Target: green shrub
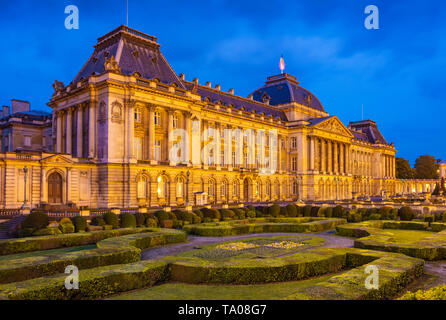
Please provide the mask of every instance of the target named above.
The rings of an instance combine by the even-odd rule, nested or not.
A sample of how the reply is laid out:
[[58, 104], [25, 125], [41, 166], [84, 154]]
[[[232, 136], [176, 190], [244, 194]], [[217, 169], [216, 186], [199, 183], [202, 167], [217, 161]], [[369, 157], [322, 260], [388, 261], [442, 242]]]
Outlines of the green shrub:
[[338, 218], [342, 218], [343, 216], [344, 209], [341, 205], [337, 205], [333, 210], [333, 217]]
[[101, 217], [93, 217], [91, 220], [90, 224], [94, 226], [102, 226], [106, 225], [106, 224], [105, 220]]
[[246, 214], [245, 211], [238, 208], [233, 208], [232, 210], [235, 214], [237, 217], [237, 219], [241, 220], [246, 218]]
[[318, 215], [318, 214], [320, 207], [316, 206], [315, 206], [311, 208], [311, 216], [313, 217], [317, 217]]
[[318, 217], [325, 217], [326, 215], [325, 216], [326, 207], [320, 207], [317, 214]]
[[269, 215], [274, 217], [278, 217], [280, 213], [280, 206], [277, 204], [275, 204], [270, 207], [269, 207], [268, 211]]
[[303, 212], [304, 208], [299, 206], [296, 206], [297, 213], [297, 217], [303, 217]]
[[[325, 216], [329, 218], [333, 217], [333, 207], [327, 207], [325, 211]], [[340, 218], [342, 218], [341, 216]]]
[[158, 220], [154, 218], [150, 217], [147, 217], [145, 222], [145, 226], [151, 228], [149, 227], [154, 228], [158, 227]]
[[385, 206], [381, 207], [378, 211], [378, 212], [381, 216], [381, 219], [387, 219], [387, 216], [391, 214], [393, 208], [389, 206]]
[[34, 228], [23, 228], [18, 231], [18, 237], [20, 238], [24, 237], [28, 237], [32, 236], [33, 232], [34, 232]]
[[170, 216], [167, 212], [163, 210], [158, 210], [160, 211], [155, 212], [155, 215], [160, 222], [166, 220], [170, 220]]
[[193, 224], [197, 224], [201, 223], [202, 220], [203, 219], [194, 213], [192, 213], [192, 222]]
[[57, 227], [48, 227], [46, 228], [40, 229], [32, 233], [34, 234], [31, 235], [36, 236], [42, 236], [53, 235], [62, 234], [62, 231]]
[[130, 213], [124, 213], [120, 215], [120, 224], [121, 228], [136, 228], [136, 219], [134, 215]]
[[255, 210], [254, 206], [252, 205], [248, 205], [246, 208], [250, 211], [251, 211]]
[[69, 218], [65, 217], [63, 218], [59, 221], [59, 224], [64, 224], [69, 223], [67, 224], [72, 224], [72, 222]]
[[70, 222], [71, 223], [67, 223], [59, 224], [59, 227], [58, 227], [62, 233], [67, 234], [76, 232], [75, 231], [75, 226]]
[[254, 212], [254, 217], [260, 218], [265, 216], [264, 215], [263, 212], [259, 210], [254, 210], [256, 211], [248, 211], [246, 214], [247, 218], [248, 216], [249, 218], [248, 213], [253, 212]]
[[220, 212], [223, 220], [224, 219], [229, 220], [234, 219], [236, 215], [235, 214], [232, 210], [227, 209], [224, 209], [220, 210]]
[[[185, 221], [189, 223], [194, 223], [194, 217], [199, 218], [198, 216], [191, 212], [183, 211], [182, 210], [180, 217], [182, 221]], [[201, 222], [201, 219], [200, 220]]]
[[136, 225], [139, 227], [144, 226], [146, 218], [143, 213], [138, 212], [134, 215], [136, 220]]
[[362, 221], [362, 217], [360, 213], [355, 210], [351, 210], [348, 212], [348, 216], [347, 218], [348, 222], [353, 222], [353, 223], [357, 222], [361, 222]]
[[412, 209], [410, 207], [404, 206], [405, 207], [401, 207], [398, 211], [398, 214], [399, 218], [403, 221], [409, 221], [414, 218], [414, 213]]
[[204, 218], [204, 216], [201, 210], [195, 210], [194, 212], [198, 217], [203, 218]]
[[305, 217], [309, 217], [311, 216], [312, 206], [310, 205], [306, 205], [303, 209], [304, 218]]
[[103, 217], [107, 225], [112, 225], [114, 229], [120, 228], [119, 227], [119, 219], [117, 215], [115, 213], [111, 212], [107, 212]]
[[371, 214], [368, 218], [370, 220], [381, 220], [382, 216], [378, 213], [373, 213], [375, 214]]
[[298, 210], [296, 206], [297, 205], [290, 204], [286, 206], [287, 216], [290, 217], [297, 217], [298, 215]]
[[286, 207], [280, 207], [280, 212], [279, 217], [286, 217], [288, 216], [288, 212]]
[[49, 223], [49, 219], [47, 214], [42, 212], [31, 212], [24, 220], [22, 224], [22, 229], [32, 229], [34, 233], [34, 231], [45, 228]]
[[255, 218], [256, 216], [256, 211], [249, 211], [246, 213], [246, 217], [251, 218]]
[[221, 219], [221, 215], [219, 211], [218, 210], [213, 208], [209, 209], [207, 208], [203, 208], [205, 209], [202, 209], [204, 217], [210, 218], [212, 219], [216, 219], [220, 220]]
[[445, 210], [442, 214], [442, 222], [446, 222], [446, 212]]
[[75, 232], [85, 232], [87, 227], [87, 221], [85, 217], [79, 216], [77, 216], [73, 218], [72, 221], [75, 228]]

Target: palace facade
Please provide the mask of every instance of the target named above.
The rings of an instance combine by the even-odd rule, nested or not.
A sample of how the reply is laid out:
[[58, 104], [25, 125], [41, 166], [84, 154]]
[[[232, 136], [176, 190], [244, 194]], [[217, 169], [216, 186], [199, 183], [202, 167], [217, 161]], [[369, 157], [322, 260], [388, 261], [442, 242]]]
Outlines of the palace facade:
[[[0, 204], [5, 208], [18, 208], [25, 202], [32, 207], [51, 205], [87, 206], [92, 208], [181, 206], [205, 203], [222, 204], [283, 201], [334, 200], [351, 199], [356, 196], [390, 195], [407, 191], [395, 178], [395, 146], [384, 138], [374, 120], [352, 121], [347, 127], [335, 116], [329, 114], [316, 96], [301, 86], [296, 77], [285, 73], [269, 77], [264, 86], [255, 90], [247, 97], [238, 96], [234, 90], [222, 91], [220, 85], [200, 84], [198, 79], [187, 80], [183, 74], [177, 75], [162, 54], [156, 38], [121, 25], [111, 32], [99, 38], [93, 53], [71, 83], [54, 82], [54, 95], [48, 104], [53, 109], [50, 117], [38, 119], [27, 116], [28, 128], [36, 131], [28, 148], [18, 148], [5, 141], [13, 127], [7, 125], [16, 112], [3, 118], [0, 171], [1, 187]], [[179, 162], [172, 161], [172, 150], [182, 145]], [[210, 129], [220, 134], [209, 137]], [[239, 136], [224, 132], [243, 132]], [[262, 167], [275, 168], [265, 172]], [[176, 136], [175, 131], [185, 133]], [[265, 136], [263, 140], [254, 137]]]

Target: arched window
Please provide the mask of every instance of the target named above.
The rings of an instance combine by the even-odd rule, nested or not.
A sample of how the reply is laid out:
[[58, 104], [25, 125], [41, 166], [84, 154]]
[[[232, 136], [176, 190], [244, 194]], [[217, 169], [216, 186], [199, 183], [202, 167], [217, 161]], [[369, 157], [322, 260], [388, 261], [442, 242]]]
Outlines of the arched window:
[[157, 181], [158, 185], [157, 191], [158, 195], [158, 198], [166, 198], [167, 196], [167, 182], [165, 177], [161, 176], [159, 176]]
[[233, 183], [233, 196], [238, 197], [239, 195], [239, 184], [238, 180], [234, 180]]
[[210, 178], [208, 185], [208, 195], [211, 196], [215, 196], [216, 185], [215, 180], [211, 179]]
[[271, 183], [268, 181], [267, 180], [265, 187], [266, 196], [270, 198], [271, 198]]
[[228, 184], [226, 180], [223, 180], [221, 186], [221, 197], [227, 197], [228, 195]]
[[179, 177], [177, 180], [176, 187], [176, 197], [179, 198], [183, 198], [184, 196], [184, 179], [183, 177]]
[[148, 188], [147, 179], [146, 177], [141, 175], [138, 179], [137, 186], [137, 198], [140, 199], [144, 199], [148, 198]]

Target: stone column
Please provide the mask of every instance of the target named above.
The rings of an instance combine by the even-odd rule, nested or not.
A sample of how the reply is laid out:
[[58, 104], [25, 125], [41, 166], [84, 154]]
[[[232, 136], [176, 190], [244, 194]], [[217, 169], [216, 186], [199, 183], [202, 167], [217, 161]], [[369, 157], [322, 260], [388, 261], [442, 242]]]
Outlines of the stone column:
[[351, 172], [351, 168], [350, 164], [351, 166], [350, 155], [350, 145], [346, 145], [346, 174], [350, 174]]
[[61, 153], [62, 151], [62, 111], [58, 111], [57, 114], [57, 130], [56, 147], [56, 151], [57, 153]]
[[72, 112], [73, 110], [70, 106], [67, 111], [66, 136], [66, 144], [65, 153], [70, 154], [72, 154]]
[[77, 153], [77, 157], [82, 157], [83, 155], [83, 106], [81, 105], [79, 105], [77, 109]]
[[[277, 151], [278, 149], [277, 162], [278, 160], [277, 168], [280, 173], [283, 170], [282, 165], [282, 146], [281, 139], [282, 139], [281, 135], [278, 135], [277, 140], [278, 140], [278, 144]], [[271, 151], [271, 147], [270, 145], [270, 149]], [[270, 156], [271, 158], [271, 154], [270, 152]]]
[[309, 158], [310, 156], [309, 165], [309, 169], [310, 171], [314, 171], [315, 167], [315, 141], [314, 137], [310, 136], [309, 139], [310, 145]]
[[149, 105], [148, 107], [149, 113], [149, 121], [148, 140], [148, 147], [149, 151], [148, 154], [150, 162], [155, 160], [154, 144], [155, 146], [155, 132], [154, 113], [154, 106]]
[[173, 112], [172, 108], [167, 110], [168, 114], [168, 129], [167, 133], [168, 137], [168, 142], [167, 147], [168, 147], [167, 151], [167, 155], [168, 159], [166, 160], [170, 160], [169, 157], [170, 151], [172, 150], [173, 142], [171, 138], [171, 134], [173, 131]]
[[327, 168], [326, 162], [327, 158], [326, 153], [326, 141], [323, 139], [321, 139], [321, 171], [324, 172], [328, 171]]
[[184, 114], [185, 120], [185, 130], [187, 133], [186, 137], [184, 137], [185, 139], [184, 150], [185, 148], [185, 159], [188, 165], [191, 163], [192, 145], [191, 140], [192, 142], [192, 128], [191, 115], [188, 111]]
[[334, 142], [334, 160], [333, 158], [334, 166], [334, 170], [333, 170], [335, 174], [338, 174], [339, 170], [337, 169], [339, 169], [338, 162], [338, 147], [337, 149], [338, 143], [336, 142]]
[[127, 104], [127, 115], [128, 123], [127, 121], [128, 127], [128, 139], [127, 143], [128, 149], [128, 159], [130, 160], [135, 158], [134, 155], [134, 108], [134, 104], [132, 101], [128, 101]]
[[328, 163], [328, 167], [327, 171], [330, 173], [334, 172], [333, 171], [333, 145], [331, 140], [328, 140], [327, 145], [328, 149], [327, 156]]
[[95, 152], [95, 102], [92, 100], [89, 105], [89, 144], [88, 157], [90, 158], [94, 158]]
[[345, 173], [344, 164], [344, 157], [345, 153], [344, 144], [342, 143], [338, 146], [340, 146], [340, 172], [341, 174]]

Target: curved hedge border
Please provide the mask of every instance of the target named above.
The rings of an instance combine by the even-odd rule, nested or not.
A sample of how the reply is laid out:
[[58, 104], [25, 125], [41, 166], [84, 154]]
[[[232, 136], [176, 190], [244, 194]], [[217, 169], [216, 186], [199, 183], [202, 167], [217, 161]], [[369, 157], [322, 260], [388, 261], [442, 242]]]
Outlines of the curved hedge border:
[[[66, 275], [61, 275], [29, 280], [23, 282], [0, 285], [0, 299], [65, 299], [98, 298], [113, 294], [145, 287], [151, 286], [159, 282], [183, 280], [185, 271], [190, 277], [188, 282], [196, 283], [209, 282], [227, 283], [234, 280], [230, 283], [252, 283], [303, 279], [310, 276], [339, 271], [344, 268], [355, 268], [309, 288], [291, 295], [286, 299], [377, 299], [390, 298], [416, 277], [423, 273], [424, 261], [399, 254], [349, 248], [322, 248], [309, 250], [305, 256], [295, 255], [273, 262], [277, 259], [267, 259], [249, 264], [241, 259], [236, 265], [217, 265], [213, 267], [208, 265], [209, 261], [171, 257], [167, 257], [159, 260], [142, 261], [126, 265], [110, 266], [84, 270], [80, 271], [79, 290], [67, 290], [63, 287]], [[380, 286], [378, 290], [365, 290], [364, 281], [367, 275], [364, 271], [365, 264], [374, 264], [380, 269]], [[244, 281], [240, 282], [241, 276]]]
[[124, 236], [129, 234], [142, 233], [152, 230], [149, 228], [126, 228], [124, 229], [106, 230], [89, 232], [87, 233], [80, 233], [56, 235], [32, 237], [14, 239], [4, 240], [0, 240], [0, 255], [6, 255], [36, 251], [54, 249], [66, 247], [82, 246], [96, 243], [107, 238]]
[[147, 233], [127, 235], [120, 237], [107, 239], [99, 242], [96, 249], [65, 253], [57, 256], [39, 256], [23, 258], [19, 259], [0, 261], [0, 283], [2, 284], [20, 281], [64, 272], [66, 266], [70, 265], [74, 265], [81, 269], [85, 269], [117, 264], [125, 264], [140, 261], [141, 254], [141, 250], [159, 245], [181, 242], [185, 242], [187, 238], [185, 233], [177, 230], [165, 229], [146, 229]]
[[215, 237], [233, 236], [245, 234], [264, 233], [278, 233], [282, 232], [287, 233], [305, 233], [320, 232], [333, 229], [338, 225], [346, 224], [344, 223], [348, 222], [344, 219], [330, 218], [332, 219], [309, 217], [304, 217], [300, 218], [262, 218], [233, 221], [210, 223], [206, 223], [198, 225], [187, 225], [183, 227], [183, 230], [190, 234], [202, 236]]
[[420, 258], [426, 260], [439, 260], [446, 259], [446, 230], [436, 233], [432, 232], [432, 235], [417, 241], [410, 243], [395, 243], [392, 234], [384, 230], [387, 229], [422, 230], [427, 230], [427, 223], [421, 222], [398, 222], [376, 221], [367, 221], [363, 222], [346, 225], [336, 226], [337, 235], [361, 238], [354, 241], [354, 247], [359, 248], [401, 253], [413, 257]]

